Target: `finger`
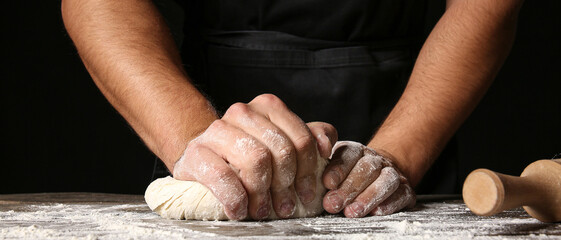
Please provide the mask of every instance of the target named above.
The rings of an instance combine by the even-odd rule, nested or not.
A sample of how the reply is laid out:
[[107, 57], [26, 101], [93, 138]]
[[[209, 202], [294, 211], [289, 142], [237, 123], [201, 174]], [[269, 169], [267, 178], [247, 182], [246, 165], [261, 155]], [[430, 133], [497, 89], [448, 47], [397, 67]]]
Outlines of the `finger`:
[[225, 212], [229, 219], [236, 220], [241, 220], [247, 218], [248, 197], [243, 185], [234, 171], [224, 160], [209, 149], [202, 146], [189, 146], [180, 160], [175, 165], [173, 174], [176, 179], [181, 180], [196, 181], [207, 187], [219, 201], [223, 204]]
[[247, 192], [249, 199], [249, 215], [254, 219], [264, 219], [269, 215], [271, 203], [269, 188], [271, 183], [271, 177], [272, 173], [271, 166], [271, 154], [266, 146], [252, 136], [222, 120], [216, 120], [209, 127], [197, 140], [201, 144], [206, 146], [219, 156], [230, 163], [232, 167], [239, 171], [239, 178]]
[[395, 212], [399, 211], [405, 208], [411, 208], [415, 206], [416, 201], [416, 197], [414, 192], [412, 188], [407, 184], [401, 184], [397, 190], [389, 197], [385, 200], [379, 205], [370, 212], [371, 215], [381, 216], [391, 214]]
[[317, 147], [322, 158], [326, 159], [330, 157], [332, 152], [332, 148], [337, 141], [338, 135], [336, 129], [331, 124], [322, 122], [311, 122], [306, 124], [310, 130], [315, 138], [317, 142]]
[[287, 136], [295, 147], [297, 164], [296, 176], [294, 182], [294, 186], [301, 202], [305, 204], [312, 202], [315, 198], [316, 182], [315, 171], [317, 167], [317, 156], [318, 154], [315, 140], [307, 126], [298, 116], [288, 109], [286, 105], [278, 98], [271, 94], [264, 94], [257, 97], [248, 104], [254, 110], [262, 114], [283, 131]]
[[222, 119], [230, 124], [239, 128], [254, 137], [266, 146], [270, 150], [273, 159], [271, 164], [272, 170], [271, 191], [273, 206], [278, 217], [283, 218], [291, 217], [295, 212], [296, 195], [292, 185], [294, 181], [296, 173], [296, 151], [290, 140], [283, 131], [262, 115], [255, 112], [248, 106], [240, 103], [232, 105], [225, 114]]
[[332, 190], [338, 188], [341, 183], [347, 176], [356, 164], [360, 158], [364, 157], [363, 150], [363, 145], [359, 143], [350, 141], [340, 141], [336, 142], [333, 148], [333, 152], [330, 162], [324, 171], [323, 176], [323, 183], [326, 188]]
[[366, 155], [358, 161], [348, 176], [341, 185], [340, 189], [332, 190], [325, 195], [323, 204], [325, 210], [331, 213], [336, 213], [340, 211], [353, 201], [359, 194], [378, 178], [379, 175], [382, 168], [380, 157], [371, 155]]
[[386, 167], [381, 170], [380, 176], [369, 186], [355, 199], [353, 203], [346, 207], [344, 211], [345, 216], [351, 218], [363, 217], [369, 213], [376, 207], [386, 199], [392, 195], [398, 188], [400, 184], [400, 176], [394, 168]]

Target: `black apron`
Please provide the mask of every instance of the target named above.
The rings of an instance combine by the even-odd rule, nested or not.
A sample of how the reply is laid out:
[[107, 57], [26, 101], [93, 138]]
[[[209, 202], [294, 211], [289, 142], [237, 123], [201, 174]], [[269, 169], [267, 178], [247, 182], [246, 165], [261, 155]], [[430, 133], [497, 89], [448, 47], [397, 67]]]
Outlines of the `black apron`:
[[[294, 35], [287, 32], [302, 32], [302, 30], [286, 31], [276, 31], [276, 24], [262, 23], [256, 25], [271, 25], [275, 27], [254, 30], [255, 24], [245, 18], [236, 23], [233, 17], [230, 22], [221, 17], [214, 21], [207, 18], [220, 6], [205, 7], [206, 21], [205, 28], [199, 28], [193, 25], [187, 25], [186, 40], [184, 46], [187, 71], [195, 83], [209, 98], [220, 113], [226, 111], [229, 106], [237, 102], [248, 102], [258, 95], [265, 93], [272, 93], [284, 101], [288, 107], [306, 122], [321, 121], [333, 124], [338, 131], [340, 140], [352, 140], [366, 144], [396, 103], [404, 89], [411, 71], [419, 45], [418, 38], [403, 36], [389, 38], [388, 33], [380, 34], [384, 36], [370, 41], [363, 41], [365, 35], [373, 35], [367, 31], [363, 34], [354, 30], [353, 36], [333, 37], [324, 37], [326, 32], [317, 32], [318, 39]], [[416, 189], [418, 193], [453, 193], [456, 185], [456, 165], [455, 150], [448, 148]], [[283, 15], [282, 11], [268, 9], [278, 15]]]

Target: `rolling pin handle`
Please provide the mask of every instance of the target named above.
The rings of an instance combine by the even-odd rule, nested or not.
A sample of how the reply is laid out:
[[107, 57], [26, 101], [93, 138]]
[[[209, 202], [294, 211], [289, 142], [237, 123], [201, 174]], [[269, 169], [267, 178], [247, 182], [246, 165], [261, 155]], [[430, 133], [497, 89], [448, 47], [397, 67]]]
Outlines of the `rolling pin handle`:
[[506, 210], [525, 205], [533, 204], [535, 198], [539, 197], [535, 191], [535, 184], [529, 179], [497, 173], [487, 169], [477, 169], [468, 175], [464, 183], [463, 194], [464, 201], [471, 211], [478, 215], [489, 216]]

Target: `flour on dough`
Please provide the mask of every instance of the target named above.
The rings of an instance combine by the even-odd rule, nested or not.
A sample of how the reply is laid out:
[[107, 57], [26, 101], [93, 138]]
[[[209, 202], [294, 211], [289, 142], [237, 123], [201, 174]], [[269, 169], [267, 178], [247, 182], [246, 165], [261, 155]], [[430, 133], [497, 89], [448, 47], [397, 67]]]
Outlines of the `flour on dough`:
[[[209, 189], [197, 182], [191, 181], [181, 181], [168, 176], [168, 177], [156, 179], [148, 187], [145, 193], [145, 199], [150, 209], [157, 213], [164, 218], [175, 219], [217, 220], [226, 220], [228, 219], [223, 209], [223, 205], [219, 202]], [[322, 199], [326, 191], [321, 181], [323, 170], [327, 164], [327, 160], [322, 158], [318, 154], [316, 174], [317, 178], [316, 196], [314, 201], [304, 206], [297, 197], [296, 209], [294, 216], [296, 218], [317, 216], [323, 212]], [[275, 213], [272, 209], [268, 219], [278, 219]]]

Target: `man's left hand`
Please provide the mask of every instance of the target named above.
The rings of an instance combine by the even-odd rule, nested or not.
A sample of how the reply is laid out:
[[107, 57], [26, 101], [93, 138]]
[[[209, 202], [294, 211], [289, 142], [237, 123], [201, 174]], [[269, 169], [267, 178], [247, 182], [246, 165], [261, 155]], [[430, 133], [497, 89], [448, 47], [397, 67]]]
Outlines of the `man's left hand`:
[[363, 217], [368, 214], [375, 215], [387, 215], [405, 208], [410, 208], [414, 206], [416, 202], [416, 196], [406, 177], [404, 177], [391, 160], [364, 145], [360, 143], [349, 141], [341, 141], [336, 143], [334, 147], [331, 161], [324, 172], [323, 177], [323, 183], [330, 191], [324, 196], [323, 203], [324, 209], [331, 213], [337, 213], [344, 209], [345, 216], [351, 218]]

